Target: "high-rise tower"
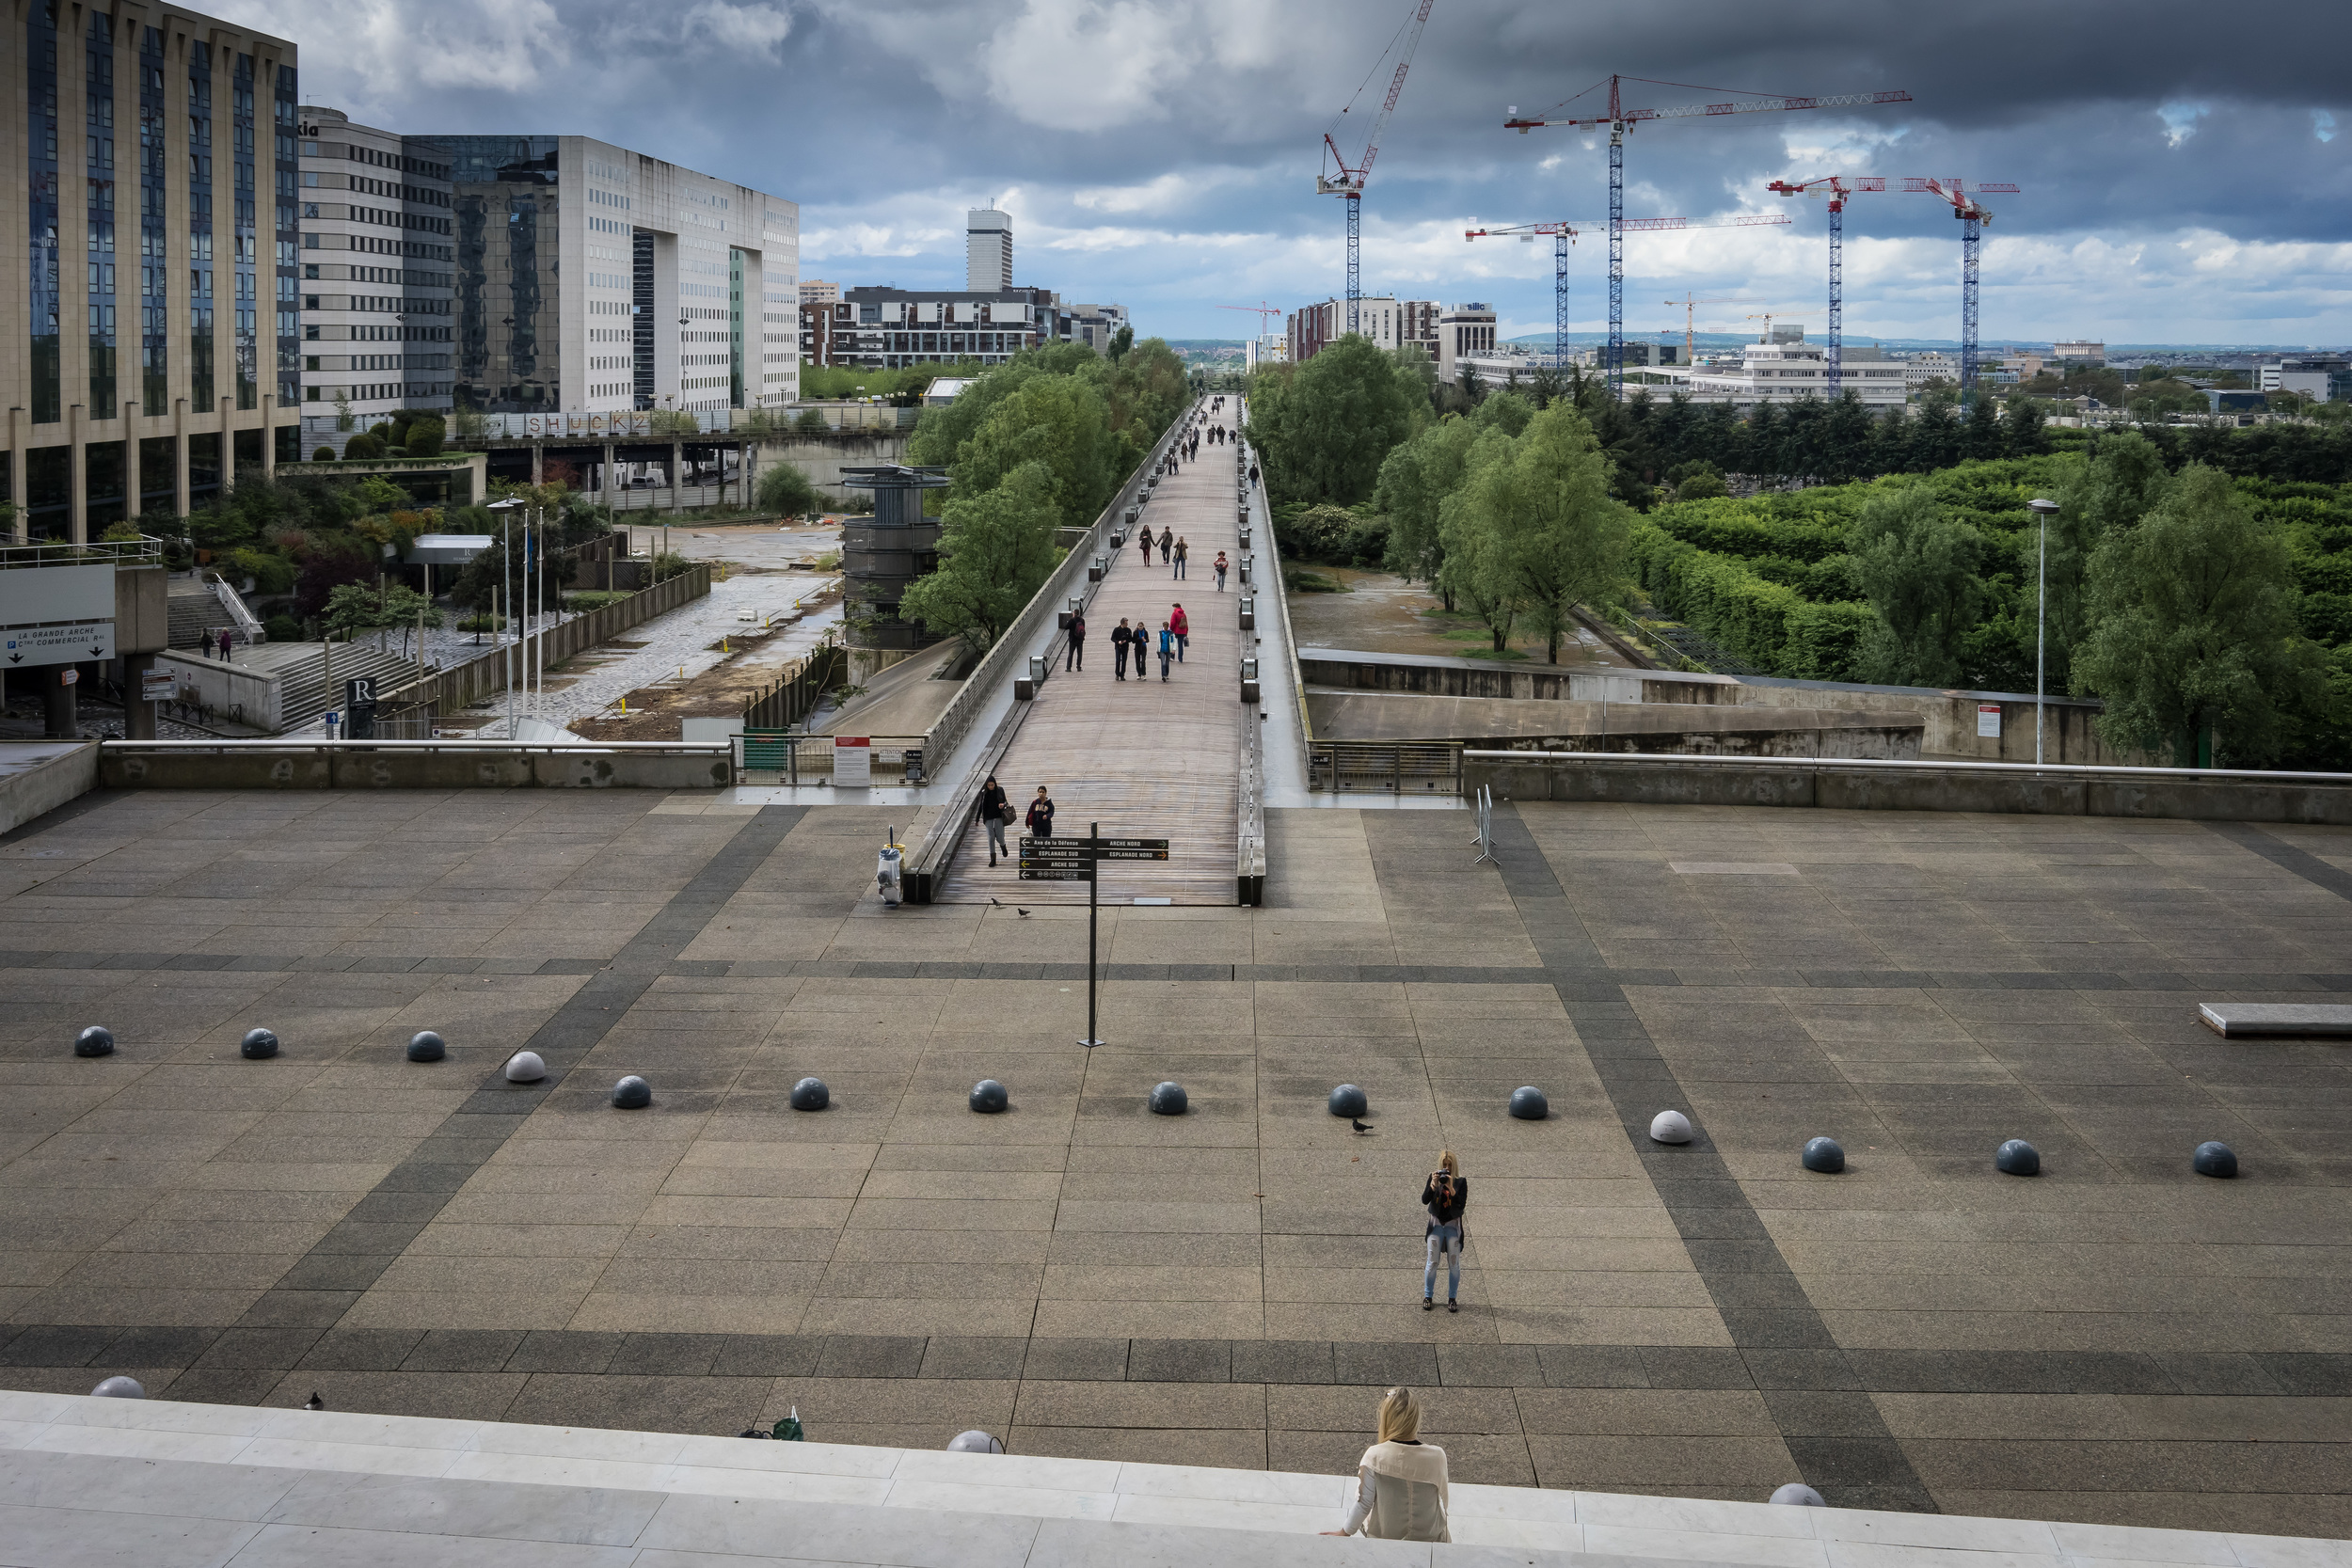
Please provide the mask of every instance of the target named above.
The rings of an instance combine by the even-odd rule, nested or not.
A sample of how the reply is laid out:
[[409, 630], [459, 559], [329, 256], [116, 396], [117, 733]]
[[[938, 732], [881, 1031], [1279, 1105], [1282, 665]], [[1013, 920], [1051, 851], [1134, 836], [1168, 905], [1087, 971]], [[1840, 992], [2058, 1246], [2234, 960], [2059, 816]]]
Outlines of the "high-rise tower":
[[1013, 287], [1011, 222], [1009, 214], [993, 208], [969, 210], [967, 214], [967, 293], [997, 293]]

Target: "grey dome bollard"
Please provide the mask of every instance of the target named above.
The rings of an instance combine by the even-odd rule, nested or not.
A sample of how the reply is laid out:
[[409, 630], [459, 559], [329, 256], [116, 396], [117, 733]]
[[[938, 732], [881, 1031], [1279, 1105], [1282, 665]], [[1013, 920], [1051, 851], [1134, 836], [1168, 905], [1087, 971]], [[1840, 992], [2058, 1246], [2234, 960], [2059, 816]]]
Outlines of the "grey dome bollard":
[[1768, 1499], [1774, 1504], [1811, 1507], [1827, 1507], [1821, 1495], [1812, 1487], [1801, 1482], [1789, 1482], [1777, 1487]]
[[652, 1097], [649, 1084], [644, 1077], [632, 1074], [625, 1076], [615, 1084], [612, 1096], [612, 1102], [617, 1109], [640, 1109], [650, 1104]]
[[91, 1391], [91, 1397], [140, 1400], [146, 1399], [146, 1391], [139, 1382], [128, 1376], [115, 1375], [103, 1380]]
[[268, 1059], [278, 1054], [279, 1041], [273, 1032], [266, 1028], [255, 1028], [246, 1033], [241, 1041], [241, 1054], [247, 1059]]
[[1648, 1131], [1649, 1139], [1660, 1144], [1681, 1145], [1690, 1143], [1692, 1139], [1692, 1132], [1688, 1117], [1678, 1111], [1667, 1110], [1660, 1113], [1653, 1118]]
[[790, 1107], [796, 1111], [814, 1112], [825, 1110], [830, 1104], [830, 1090], [822, 1080], [810, 1075], [801, 1080], [792, 1087], [789, 1100]]
[[1359, 1117], [1368, 1111], [1368, 1096], [1362, 1088], [1351, 1084], [1343, 1084], [1333, 1088], [1327, 1099], [1327, 1110], [1332, 1117]]
[[2193, 1154], [2192, 1165], [2196, 1174], [2221, 1179], [2232, 1179], [2238, 1175], [2238, 1159], [2230, 1147], [2217, 1141], [2207, 1141], [2198, 1146]]
[[2021, 1139], [2010, 1139], [1999, 1145], [1994, 1155], [1996, 1169], [2005, 1174], [2031, 1177], [2038, 1174], [2041, 1163], [2038, 1151], [2031, 1144]]
[[1178, 1083], [1168, 1081], [1155, 1085], [1149, 1096], [1149, 1108], [1154, 1115], [1168, 1116], [1184, 1115], [1188, 1107], [1188, 1097], [1184, 1087]]
[[1524, 1085], [1513, 1091], [1508, 1103], [1508, 1113], [1514, 1119], [1541, 1120], [1548, 1118], [1549, 1109], [1547, 1098], [1539, 1088], [1532, 1085]]
[[980, 1453], [1001, 1453], [1005, 1451], [1002, 1442], [988, 1433], [977, 1430], [969, 1430], [959, 1434], [946, 1445], [946, 1451]]
[[81, 1031], [74, 1043], [74, 1054], [78, 1057], [92, 1058], [111, 1054], [115, 1049], [115, 1040], [110, 1030], [103, 1026], [93, 1025]]
[[503, 1075], [509, 1083], [527, 1084], [540, 1082], [547, 1075], [543, 1059], [536, 1053], [529, 1051], [520, 1051], [512, 1055], [504, 1065]]
[[968, 1103], [973, 1112], [982, 1114], [999, 1114], [1009, 1108], [1009, 1092], [1001, 1082], [992, 1079], [983, 1079], [975, 1085], [970, 1094]]
[[442, 1061], [446, 1055], [446, 1041], [436, 1031], [426, 1030], [414, 1034], [406, 1048], [406, 1059], [413, 1063], [425, 1063]]
[[1823, 1174], [1836, 1174], [1843, 1171], [1846, 1164], [1845, 1150], [1836, 1141], [1825, 1136], [1819, 1136], [1808, 1141], [1804, 1147], [1801, 1158], [1804, 1169]]

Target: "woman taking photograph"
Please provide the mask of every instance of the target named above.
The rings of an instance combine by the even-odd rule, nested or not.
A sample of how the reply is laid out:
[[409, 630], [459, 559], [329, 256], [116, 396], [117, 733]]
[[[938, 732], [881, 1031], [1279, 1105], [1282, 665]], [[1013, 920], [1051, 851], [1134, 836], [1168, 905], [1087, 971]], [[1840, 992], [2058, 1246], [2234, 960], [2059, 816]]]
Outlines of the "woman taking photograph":
[[1428, 1215], [1423, 1311], [1433, 1310], [1435, 1275], [1439, 1255], [1445, 1255], [1449, 1263], [1448, 1312], [1458, 1312], [1457, 1301], [1465, 1231], [1464, 1218], [1467, 1203], [1467, 1180], [1460, 1176], [1457, 1159], [1451, 1150], [1440, 1150], [1438, 1169], [1429, 1176], [1421, 1198]]
[[1377, 1441], [1359, 1460], [1358, 1484], [1342, 1528], [1323, 1534], [1343, 1536], [1360, 1532], [1368, 1538], [1450, 1543], [1447, 1516], [1449, 1495], [1447, 1456], [1442, 1449], [1419, 1442], [1422, 1410], [1410, 1390], [1397, 1386], [1385, 1393], [1377, 1409]]

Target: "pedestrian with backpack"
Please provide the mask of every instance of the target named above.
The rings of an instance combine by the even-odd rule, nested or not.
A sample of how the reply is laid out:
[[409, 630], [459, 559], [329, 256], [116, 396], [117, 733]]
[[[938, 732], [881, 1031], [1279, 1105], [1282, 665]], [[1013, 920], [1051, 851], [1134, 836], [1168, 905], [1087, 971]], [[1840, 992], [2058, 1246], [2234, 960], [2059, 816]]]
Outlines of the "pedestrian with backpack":
[[1176, 648], [1176, 640], [1168, 623], [1164, 622], [1159, 633], [1158, 653], [1161, 679], [1163, 683], [1168, 682], [1170, 666]]
[[1189, 628], [1188, 620], [1181, 603], [1176, 603], [1168, 625], [1174, 636], [1177, 662], [1183, 662], [1188, 641]]

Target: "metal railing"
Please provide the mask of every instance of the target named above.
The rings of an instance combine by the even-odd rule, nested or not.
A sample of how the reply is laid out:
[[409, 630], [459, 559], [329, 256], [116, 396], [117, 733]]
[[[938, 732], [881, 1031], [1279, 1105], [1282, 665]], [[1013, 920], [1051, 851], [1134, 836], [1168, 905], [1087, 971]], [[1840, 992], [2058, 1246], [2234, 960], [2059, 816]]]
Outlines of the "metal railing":
[[1462, 762], [1569, 762], [1597, 767], [1667, 764], [1704, 768], [1799, 768], [1816, 770], [2031, 775], [2088, 779], [2167, 779], [2307, 784], [2352, 788], [2352, 773], [2070, 764], [1995, 763], [1979, 761], [1742, 756], [1708, 754], [1457, 749], [1456, 769]]
[[750, 700], [742, 711], [746, 729], [780, 729], [809, 717], [828, 690], [847, 680], [847, 651], [827, 640], [793, 666], [783, 678]]
[[262, 624], [252, 612], [236, 591], [220, 573], [215, 572], [206, 579], [215, 597], [230, 615], [242, 640], [249, 646], [266, 641]]
[[50, 542], [0, 546], [0, 570], [47, 566], [75, 565], [109, 562], [122, 565], [151, 565], [162, 563], [165, 542], [159, 537], [141, 535], [136, 541], [103, 541], [81, 545]]
[[1308, 781], [1310, 789], [1342, 793], [1459, 794], [1464, 749], [1459, 742], [1311, 741], [1308, 746]]
[[[738, 784], [759, 785], [810, 784], [832, 778], [836, 737], [820, 734], [756, 737], [761, 750], [780, 746], [786, 752], [781, 766], [755, 767], [756, 755], [747, 760], [746, 737], [738, 736], [735, 756]], [[922, 767], [924, 736], [870, 736], [870, 773], [875, 782], [901, 785], [906, 784], [910, 752]]]
[[732, 753], [730, 742], [595, 742], [543, 743], [501, 740], [415, 739], [327, 740], [314, 737], [264, 737], [248, 739], [162, 740], [105, 740], [99, 744], [109, 754], [318, 754], [377, 752], [429, 753], [564, 755], [672, 755], [723, 758]]

